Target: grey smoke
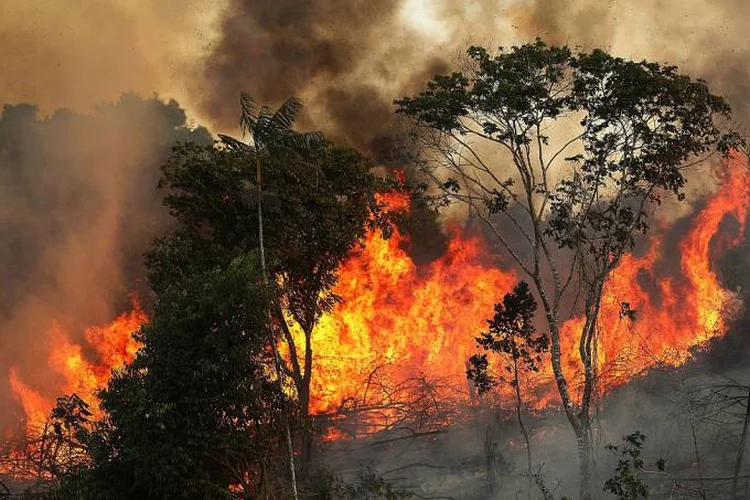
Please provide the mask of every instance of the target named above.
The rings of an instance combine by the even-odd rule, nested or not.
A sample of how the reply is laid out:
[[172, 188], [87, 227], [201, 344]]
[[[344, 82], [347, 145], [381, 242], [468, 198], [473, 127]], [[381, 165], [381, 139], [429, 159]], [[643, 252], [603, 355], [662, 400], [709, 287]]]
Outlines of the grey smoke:
[[[138, 282], [142, 276], [142, 255], [152, 238], [167, 227], [169, 220], [156, 187], [161, 165], [176, 140], [211, 141], [205, 129], [191, 129], [187, 126], [185, 113], [176, 103], [125, 95], [115, 103], [102, 105], [89, 115], [60, 110], [44, 119], [32, 105], [5, 105], [0, 116], [0, 271], [0, 387], [0, 405], [8, 407], [7, 369], [15, 365], [24, 380], [43, 389], [50, 374], [45, 369], [47, 350], [45, 333], [54, 320], [77, 336], [85, 325], [107, 322], [128, 307], [128, 294], [135, 289], [147, 294], [147, 287]], [[0, 412], [0, 428], [13, 418], [10, 412]]]

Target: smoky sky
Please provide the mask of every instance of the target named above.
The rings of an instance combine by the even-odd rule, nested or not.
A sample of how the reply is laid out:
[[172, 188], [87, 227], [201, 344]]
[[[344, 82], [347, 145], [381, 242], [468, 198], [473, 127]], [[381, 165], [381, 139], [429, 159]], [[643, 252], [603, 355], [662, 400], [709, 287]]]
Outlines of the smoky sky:
[[248, 91], [260, 102], [277, 104], [291, 95], [302, 97], [309, 108], [304, 125], [322, 129], [335, 138], [380, 157], [383, 137], [388, 134], [394, 119], [392, 100], [418, 91], [434, 73], [449, 71], [469, 42], [491, 46], [517, 44], [540, 37], [550, 43], [574, 46], [587, 50], [603, 48], [625, 57], [674, 63], [692, 74], [708, 79], [717, 91], [728, 95], [743, 123], [750, 117], [746, 56], [750, 47], [743, 24], [750, 14], [750, 6], [740, 0], [671, 2], [643, 0], [623, 1], [564, 0], [559, 2], [474, 0], [462, 3], [443, 0], [374, 1], [308, 0], [230, 0], [217, 23], [216, 38], [198, 68], [199, 91], [191, 95], [198, 110], [218, 128], [233, 128], [237, 120], [236, 100], [241, 91]]
[[7, 0], [0, 3], [0, 105], [28, 102], [39, 106], [43, 116], [63, 107], [89, 111], [102, 101], [116, 100], [123, 92], [134, 91], [146, 96], [154, 93], [177, 98], [193, 118], [217, 132], [236, 132], [239, 91], [249, 92], [260, 102], [275, 105], [292, 94], [303, 99], [307, 107], [303, 127], [322, 130], [338, 140], [378, 155], [393, 122], [392, 100], [416, 92], [433, 73], [449, 71], [470, 42], [491, 46], [517, 44], [540, 37], [551, 43], [579, 46], [587, 50], [600, 47], [624, 57], [674, 63], [694, 75], [706, 78], [717, 91], [727, 94], [744, 123], [750, 115], [747, 61], [750, 44], [745, 32], [750, 5], [741, 0], [688, 0], [682, 1], [624, 0], [468, 0], [462, 3], [445, 0], [188, 0], [181, 2], [111, 0], [107, 2], [27, 0]]
[[206, 96], [200, 102], [201, 111], [215, 120], [221, 127], [231, 127], [237, 121], [236, 96], [243, 91], [250, 92], [258, 102], [277, 104], [291, 96], [302, 96], [314, 118], [308, 115], [305, 125], [322, 128], [336, 140], [371, 153], [377, 153], [378, 140], [387, 133], [393, 117], [391, 101], [396, 94], [391, 95], [383, 89], [395, 81], [397, 90], [404, 86], [411, 89], [439, 70], [447, 68], [440, 57], [429, 55], [417, 66], [405, 67], [408, 61], [417, 59], [418, 48], [411, 43], [416, 40], [398, 26], [402, 3], [395, 0], [284, 0], [276, 1], [232, 0], [221, 23], [219, 40], [206, 60], [204, 73]]

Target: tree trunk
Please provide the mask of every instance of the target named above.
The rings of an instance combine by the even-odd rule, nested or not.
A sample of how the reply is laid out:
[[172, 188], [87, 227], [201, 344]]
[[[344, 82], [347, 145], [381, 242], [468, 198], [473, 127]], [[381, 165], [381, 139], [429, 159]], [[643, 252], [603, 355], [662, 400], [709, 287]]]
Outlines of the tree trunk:
[[732, 499], [735, 500], [739, 498], [737, 493], [738, 485], [738, 481], [745, 449], [748, 430], [750, 423], [750, 388], [748, 388], [748, 396], [746, 400], [746, 410], [744, 419], [742, 432], [735, 463], [732, 487]]
[[594, 468], [591, 435], [591, 426], [589, 413], [592, 393], [595, 382], [590, 349], [586, 342], [586, 338], [592, 338], [589, 329], [593, 328], [597, 320], [600, 301], [600, 297], [587, 305], [587, 321], [581, 333], [580, 353], [585, 375], [584, 389], [580, 406], [580, 411], [576, 411], [562, 368], [560, 331], [556, 312], [552, 307], [544, 290], [542, 283], [537, 283], [537, 289], [541, 297], [551, 338], [551, 363], [558, 391], [567, 417], [576, 437], [579, 460], [580, 500], [591, 500], [595, 498], [592, 482]]
[[[290, 471], [290, 479], [294, 500], [298, 500], [298, 494], [296, 473], [294, 459], [294, 453], [289, 422], [283, 403], [283, 393], [282, 382], [283, 374], [281, 368], [281, 359], [276, 344], [276, 339], [271, 335], [271, 343], [279, 391], [282, 396], [282, 411], [285, 427], [285, 433], [287, 448]], [[269, 281], [265, 257], [262, 205], [262, 177], [260, 160], [256, 156], [256, 178], [258, 202], [257, 200], [258, 218], [259, 242], [262, 272], [266, 288], [268, 287]], [[271, 322], [271, 312], [269, 309], [268, 313], [269, 327]]]
[[301, 466], [302, 476], [305, 477], [309, 473], [312, 460], [313, 450], [313, 437], [312, 421], [310, 417], [310, 386], [312, 375], [313, 352], [312, 347], [312, 335], [314, 327], [314, 322], [310, 321], [302, 325], [305, 337], [304, 366], [299, 386], [297, 387], [300, 405], [300, 418], [302, 427], [301, 432]]
[[593, 451], [591, 439], [591, 429], [589, 419], [585, 418], [576, 432], [576, 436], [579, 459], [579, 473], [580, 481], [579, 498], [582, 500], [593, 500], [595, 497], [593, 486], [593, 474], [594, 470], [593, 455]]
[[518, 371], [518, 365], [516, 355], [513, 358], [513, 366], [514, 384], [516, 400], [515, 406], [517, 419], [525, 443], [526, 449], [528, 484], [527, 489], [527, 498], [531, 500], [532, 480], [532, 456], [529, 436], [522, 417], [522, 401], [519, 376]]
[[301, 426], [300, 433], [300, 476], [304, 479], [310, 471], [310, 467], [312, 459], [312, 454], [313, 436], [309, 412], [310, 395], [309, 390], [309, 385], [303, 385], [297, 388], [299, 397], [300, 422]]

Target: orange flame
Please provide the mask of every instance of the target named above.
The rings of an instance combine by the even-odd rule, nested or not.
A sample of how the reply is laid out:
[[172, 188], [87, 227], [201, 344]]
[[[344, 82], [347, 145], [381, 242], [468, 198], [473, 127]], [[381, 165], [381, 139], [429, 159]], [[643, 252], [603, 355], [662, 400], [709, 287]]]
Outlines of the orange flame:
[[[389, 239], [383, 239], [376, 231], [368, 234], [364, 247], [355, 252], [341, 267], [336, 292], [343, 300], [332, 313], [322, 317], [314, 333], [313, 345], [315, 349], [313, 385], [311, 393], [315, 395], [311, 408], [316, 414], [337, 411], [343, 402], [365, 391], [364, 383], [373, 372], [387, 365], [397, 379], [406, 379], [423, 373], [453, 375], [464, 373], [466, 360], [474, 349], [472, 334], [484, 326], [484, 319], [498, 296], [511, 289], [516, 280], [514, 273], [503, 271], [496, 267], [499, 259], [489, 255], [486, 247], [480, 239], [463, 237], [459, 230], [454, 230], [447, 252], [424, 269], [418, 269], [402, 246], [408, 241], [397, 229]], [[409, 197], [401, 193], [389, 193], [379, 199], [393, 210], [409, 210]]]
[[[726, 176], [718, 192], [707, 199], [706, 204], [695, 217], [688, 232], [679, 243], [679, 255], [668, 255], [656, 236], [652, 237], [649, 251], [641, 257], [626, 255], [606, 283], [599, 323], [597, 367], [600, 375], [599, 385], [601, 390], [624, 384], [633, 377], [654, 366], [679, 366], [692, 357], [694, 348], [701, 348], [710, 340], [727, 332], [729, 318], [738, 305], [738, 301], [732, 293], [722, 287], [711, 266], [712, 242], [719, 234], [720, 227], [726, 216], [732, 216], [739, 225], [737, 235], [728, 242], [735, 246], [744, 232], [748, 207], [748, 175], [746, 166], [734, 161], [726, 165]], [[564, 324], [563, 340], [567, 345], [562, 352], [577, 353], [575, 340], [584, 320], [576, 319]], [[659, 277], [655, 271], [656, 263], [678, 258], [680, 272], [677, 276]], [[569, 355], [564, 359], [568, 375], [580, 372], [578, 357]], [[628, 302], [637, 314], [634, 321], [621, 314], [621, 302]]]
[[[447, 252], [429, 265], [418, 268], [403, 247], [409, 240], [397, 230], [387, 241], [374, 231], [340, 268], [340, 279], [335, 291], [344, 300], [321, 319], [314, 333], [314, 364], [311, 411], [320, 414], [338, 411], [352, 401], [365, 401], [393, 388], [371, 383], [378, 370], [387, 370], [392, 382], [426, 375], [447, 380], [461, 389], [450, 397], [466, 400], [469, 389], [465, 381], [466, 360], [476, 350], [474, 337], [484, 328], [493, 306], [520, 279], [513, 270], [501, 270], [502, 260], [491, 253], [482, 239], [453, 228]], [[679, 245], [681, 276], [661, 277], [656, 270], [657, 263], [678, 257], [666, 253], [656, 234], [647, 252], [639, 257], [626, 254], [606, 284], [599, 324], [597, 363], [601, 391], [612, 388], [657, 365], [679, 366], [691, 357], [691, 349], [725, 333], [728, 321], [726, 312], [737, 303], [732, 293], [723, 289], [711, 267], [712, 245], [726, 216], [732, 216], [739, 224], [739, 233], [724, 245], [736, 244], [744, 230], [748, 207], [746, 166], [731, 161], [727, 166], [727, 175], [718, 192], [708, 199]], [[106, 325], [85, 330], [86, 349], [56, 325], [47, 332], [53, 347], [47, 363], [61, 377], [56, 384], [36, 390], [25, 383], [16, 367], [9, 370], [10, 385], [25, 414], [27, 429], [42, 427], [58, 395], [75, 392], [96, 410], [95, 392], [105, 386], [113, 369], [132, 361], [138, 346], [132, 335], [147, 319], [135, 300], [133, 309]], [[576, 339], [583, 320], [575, 317], [562, 326], [563, 365], [574, 386], [581, 372]], [[530, 405], [539, 408], [559, 401], [547, 362], [529, 383]], [[379, 201], [396, 210], [410, 210], [409, 195], [396, 192], [381, 195]], [[637, 313], [634, 321], [621, 315], [621, 302], [628, 302]], [[388, 419], [388, 409], [380, 414]]]
[[[326, 413], [339, 409], [349, 401], [367, 399], [366, 391], [373, 391], [368, 379], [380, 365], [387, 364], [396, 377], [406, 378], [421, 374], [463, 381], [466, 360], [475, 350], [474, 336], [486, 326], [485, 319], [492, 314], [492, 306], [518, 281], [515, 273], [497, 268], [502, 262], [490, 254], [481, 239], [453, 230], [447, 254], [419, 270], [401, 246], [408, 240], [397, 231], [388, 241], [369, 233], [364, 247], [342, 265], [336, 293], [345, 300], [321, 320], [314, 334], [313, 412]], [[727, 164], [727, 175], [718, 192], [708, 199], [679, 245], [681, 276], [663, 278], [654, 273], [656, 264], [679, 256], [665, 254], [657, 236], [652, 236], [650, 250], [641, 257], [626, 254], [606, 284], [599, 324], [597, 363], [600, 390], [606, 391], [657, 365], [679, 366], [691, 357], [691, 349], [725, 333], [727, 326], [726, 313], [736, 301], [732, 293], [722, 288], [711, 266], [711, 244], [726, 216], [734, 216], [741, 230], [731, 243], [736, 244], [744, 229], [748, 207], [746, 167], [735, 161]], [[581, 373], [576, 340], [584, 319], [574, 317], [562, 327], [563, 366], [574, 387]], [[531, 405], [540, 408], [559, 401], [548, 361], [529, 383], [532, 395]], [[393, 193], [381, 200], [394, 209], [408, 209], [408, 200]], [[628, 302], [637, 313], [634, 321], [622, 315], [621, 302]]]
[[85, 345], [73, 342], [68, 333], [55, 324], [47, 333], [48, 341], [53, 347], [48, 357], [48, 365], [60, 378], [42, 389], [29, 387], [22, 379], [17, 368], [11, 367], [9, 375], [11, 390], [24, 411], [27, 430], [31, 431], [41, 429], [48, 418], [57, 398], [64, 394], [75, 393], [90, 405], [95, 415], [97, 415], [96, 392], [106, 386], [112, 371], [132, 361], [139, 346], [133, 335], [148, 319], [134, 296], [132, 311], [123, 313], [107, 325], [89, 327], [84, 331]]

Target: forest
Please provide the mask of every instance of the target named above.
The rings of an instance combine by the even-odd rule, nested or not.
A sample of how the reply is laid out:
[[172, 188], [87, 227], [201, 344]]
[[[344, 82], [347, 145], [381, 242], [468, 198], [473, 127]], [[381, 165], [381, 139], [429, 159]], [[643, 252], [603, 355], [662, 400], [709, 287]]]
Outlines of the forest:
[[666, 62], [619, 56], [615, 51], [564, 44], [540, 35], [510, 46], [464, 45], [453, 61], [435, 64], [386, 101], [365, 91], [307, 101], [281, 82], [284, 71], [268, 71], [269, 81], [209, 99], [218, 117], [233, 116], [230, 127], [203, 126], [176, 101], [127, 93], [87, 113], [61, 108], [46, 116], [35, 104], [5, 104], [0, 117], [0, 243], [0, 373], [0, 491], [0, 499], [467, 499], [750, 499], [748, 326], [750, 175], [742, 104], [713, 82]]

